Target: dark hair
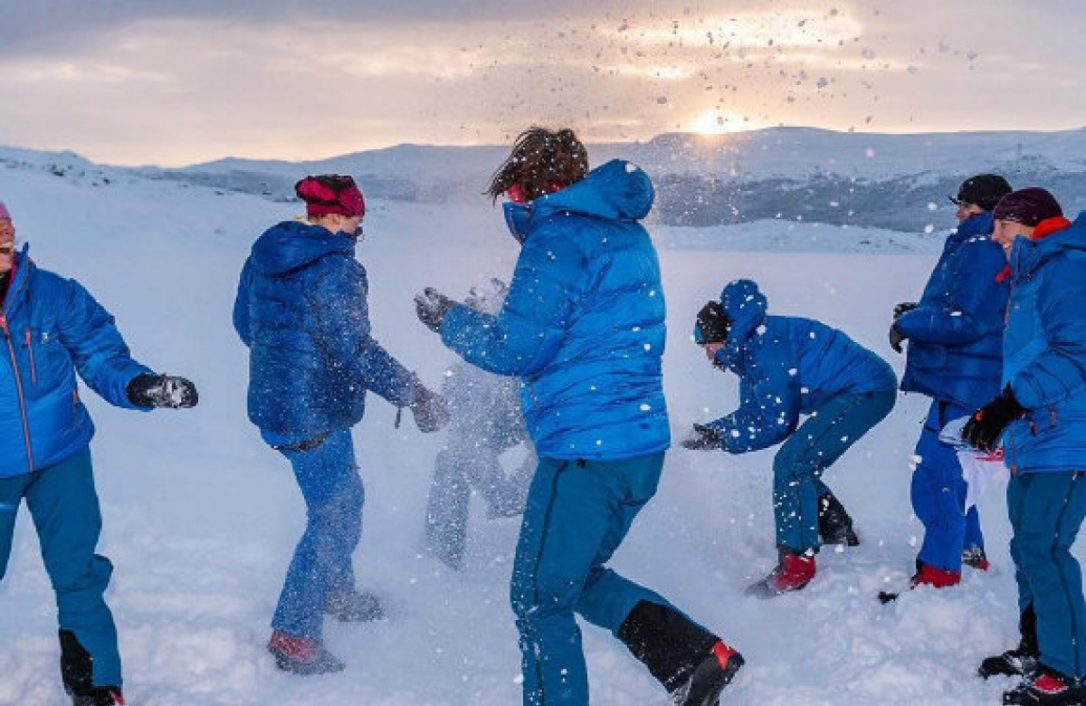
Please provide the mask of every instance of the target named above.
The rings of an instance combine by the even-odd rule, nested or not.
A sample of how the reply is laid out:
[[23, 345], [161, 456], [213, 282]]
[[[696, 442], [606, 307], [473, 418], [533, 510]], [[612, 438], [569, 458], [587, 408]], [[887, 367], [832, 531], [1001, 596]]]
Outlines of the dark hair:
[[519, 184], [525, 198], [531, 200], [581, 180], [588, 173], [588, 159], [586, 149], [571, 129], [553, 131], [534, 126], [522, 132], [517, 138], [511, 153], [493, 175], [486, 193], [495, 200], [515, 184]]

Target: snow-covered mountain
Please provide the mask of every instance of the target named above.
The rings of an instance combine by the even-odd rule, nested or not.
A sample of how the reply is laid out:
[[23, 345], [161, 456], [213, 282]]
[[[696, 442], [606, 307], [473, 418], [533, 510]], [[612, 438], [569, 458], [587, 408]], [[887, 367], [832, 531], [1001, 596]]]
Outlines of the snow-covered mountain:
[[[953, 212], [946, 199], [965, 177], [984, 171], [1003, 172], [1016, 186], [1045, 185], [1073, 212], [1086, 207], [1086, 128], [1055, 132], [978, 132], [911, 134], [904, 135], [837, 132], [818, 129], [780, 127], [729, 135], [705, 136], [681, 133], [661, 135], [647, 142], [591, 145], [590, 156], [595, 165], [617, 156], [635, 161], [654, 177], [659, 193], [654, 219], [663, 224], [701, 227], [768, 219], [801, 220], [837, 225], [868, 226], [910, 232], [951, 227]], [[357, 176], [368, 197], [400, 202], [443, 203], [479, 201], [491, 174], [507, 153], [505, 146], [462, 147], [403, 145], [316, 161], [292, 162], [232, 158], [178, 169], [145, 168], [131, 169], [96, 166], [68, 152], [52, 155], [7, 149], [0, 151], [0, 164], [31, 164], [103, 184], [134, 175], [257, 195], [273, 200], [293, 200], [293, 184], [304, 173], [340, 172]]]

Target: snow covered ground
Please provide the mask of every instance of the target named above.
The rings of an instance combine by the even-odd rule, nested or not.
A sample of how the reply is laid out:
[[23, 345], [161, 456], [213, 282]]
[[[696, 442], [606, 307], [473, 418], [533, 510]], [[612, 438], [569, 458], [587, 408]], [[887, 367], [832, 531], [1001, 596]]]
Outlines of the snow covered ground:
[[[408, 422], [394, 430], [394, 409], [374, 397], [355, 436], [367, 492], [363, 545], [355, 558], [361, 584], [386, 596], [395, 609], [390, 621], [360, 626], [327, 625], [327, 642], [349, 665], [341, 675], [304, 679], [279, 674], [263, 648], [282, 577], [305, 516], [286, 461], [263, 445], [244, 415], [247, 358], [229, 323], [236, 277], [251, 242], [264, 227], [298, 210], [251, 196], [141, 179], [99, 186], [43, 174], [0, 169], [0, 192], [39, 265], [79, 278], [113, 311], [136, 356], [160, 370], [191, 376], [200, 385], [201, 405], [194, 411], [144, 415], [113, 409], [87, 394], [99, 431], [92, 447], [106, 524], [100, 549], [117, 565], [109, 599], [118, 621], [129, 702], [138, 706], [504, 705], [519, 703], [519, 658], [507, 592], [517, 521], [474, 519], [468, 568], [460, 575], [420, 552], [425, 496], [441, 434], [424, 437]], [[903, 397], [890, 418], [857, 445], [826, 477], [857, 520], [863, 546], [819, 555], [819, 575], [807, 590], [766, 602], [743, 596], [745, 585], [772, 568], [771, 451], [737, 457], [672, 450], [661, 487], [613, 561], [616, 568], [666, 594], [743, 651], [748, 661], [746, 684], [725, 691], [725, 705], [997, 704], [1010, 680], [981, 681], [972, 675], [980, 658], [1017, 641], [1015, 597], [1001, 492], [993, 487], [980, 501], [994, 569], [985, 575], [968, 570], [958, 590], [912, 592], [888, 607], [877, 603], [876, 592], [906, 582], [922, 528], [909, 511], [909, 459], [927, 404], [916, 395]], [[813, 316], [844, 329], [901, 368], [903, 359], [890, 351], [884, 335], [893, 303], [917, 297], [938, 250], [938, 238], [777, 222], [702, 231], [656, 228], [671, 318], [665, 380], [676, 438], [694, 422], [723, 414], [736, 404], [736, 379], [713, 371], [688, 336], [696, 309], [735, 276], [754, 277], [768, 294], [772, 312]], [[427, 284], [459, 296], [485, 276], [508, 274], [517, 252], [498, 211], [481, 198], [477, 207], [372, 203], [359, 256], [369, 270], [374, 330], [385, 346], [434, 385], [453, 358], [414, 317], [411, 295]], [[53, 603], [32, 526], [23, 512], [7, 577], [0, 586], [0, 706], [44, 706], [66, 703], [59, 681]], [[584, 627], [594, 705], [665, 704], [665, 695], [622, 645], [595, 627]]]

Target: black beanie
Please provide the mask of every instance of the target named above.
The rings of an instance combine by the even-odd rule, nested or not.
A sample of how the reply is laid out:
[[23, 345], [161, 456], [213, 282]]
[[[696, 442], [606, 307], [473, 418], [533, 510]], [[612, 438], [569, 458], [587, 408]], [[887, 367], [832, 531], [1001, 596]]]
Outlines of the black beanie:
[[960, 186], [956, 197], [949, 197], [950, 201], [958, 205], [973, 204], [986, 211], [992, 211], [1002, 197], [1010, 193], [1013, 189], [1004, 177], [994, 174], [979, 174], [963, 181]]
[[993, 219], [1016, 222], [1030, 227], [1034, 227], [1046, 219], [1063, 216], [1062, 208], [1050, 192], [1042, 188], [1030, 187], [1013, 192], [1002, 198], [993, 211]]

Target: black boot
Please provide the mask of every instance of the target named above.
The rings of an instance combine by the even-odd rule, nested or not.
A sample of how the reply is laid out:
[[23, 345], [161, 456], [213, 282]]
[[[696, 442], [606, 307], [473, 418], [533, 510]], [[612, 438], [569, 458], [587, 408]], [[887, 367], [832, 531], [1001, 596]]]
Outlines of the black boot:
[[825, 494], [818, 497], [818, 526], [821, 542], [825, 544], [842, 544], [848, 546], [858, 546], [860, 541], [853, 529], [851, 518], [839, 500], [832, 494]]
[[672, 696], [675, 703], [681, 706], [716, 706], [721, 691], [733, 678], [743, 663], [742, 656], [674, 608], [641, 600], [620, 627], [618, 635], [636, 658], [646, 665], [650, 672]]
[[119, 686], [103, 686], [97, 687], [93, 685], [93, 660], [88, 651], [81, 645], [73, 632], [61, 629], [58, 635], [61, 648], [60, 666], [65, 690], [72, 698], [73, 706], [121, 706], [125, 703]]
[[1019, 625], [1021, 637], [1019, 645], [1014, 649], [983, 659], [977, 673], [983, 678], [999, 675], [1016, 676], [1029, 674], [1035, 671], [1037, 666], [1037, 661], [1040, 656], [1036, 631], [1036, 614], [1031, 603], [1021, 614]]

